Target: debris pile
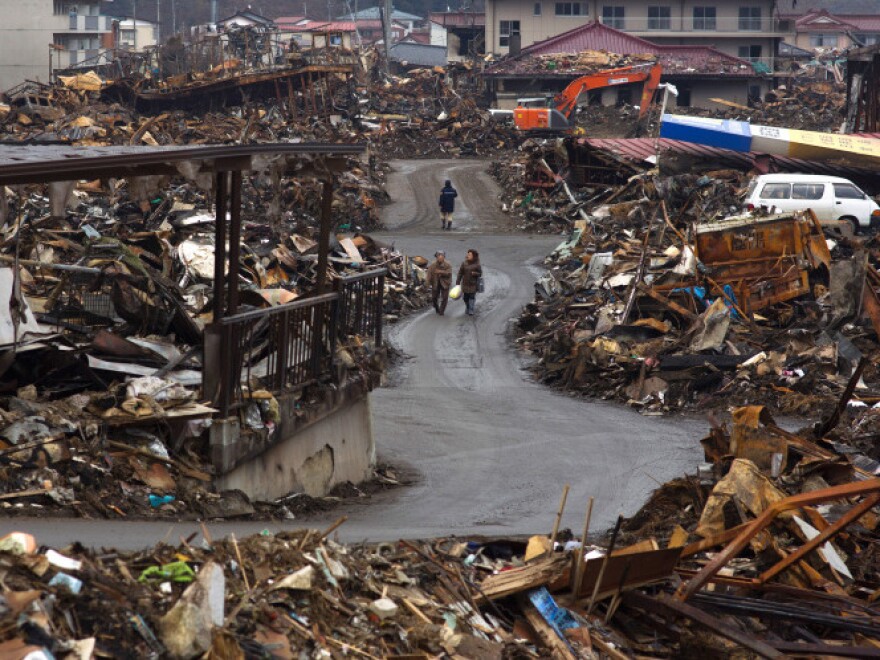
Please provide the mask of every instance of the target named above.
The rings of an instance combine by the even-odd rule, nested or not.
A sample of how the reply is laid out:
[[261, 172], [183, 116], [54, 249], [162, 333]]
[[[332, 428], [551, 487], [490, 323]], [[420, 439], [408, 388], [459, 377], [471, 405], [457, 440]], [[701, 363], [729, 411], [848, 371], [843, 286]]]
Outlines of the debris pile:
[[843, 123], [846, 103], [846, 90], [844, 84], [831, 81], [803, 81], [792, 77], [787, 85], [783, 85], [765, 95], [764, 99], [754, 99], [747, 105], [731, 102], [721, 98], [713, 98], [712, 101], [725, 107], [715, 110], [692, 107], [679, 107], [675, 110], [678, 114], [748, 121], [757, 124], [793, 129], [833, 133], [839, 132]]
[[57, 550], [39, 548], [32, 536], [18, 531], [0, 539], [0, 563], [3, 573], [3, 651], [22, 654], [147, 657], [307, 657], [354, 655], [363, 657], [560, 658], [703, 657], [730, 654], [872, 657], [880, 631], [872, 604], [878, 589], [877, 554], [880, 490], [876, 447], [864, 455], [851, 441], [877, 422], [876, 410], [848, 409], [845, 395], [834, 413], [808, 432], [792, 433], [779, 428], [764, 407], [752, 406], [734, 410], [732, 429], [716, 421], [702, 443], [707, 460], [697, 476], [674, 480], [657, 490], [642, 510], [627, 520], [621, 516], [610, 533], [591, 533], [592, 497], [580, 536], [560, 527], [568, 490], [566, 485], [552, 532], [527, 539], [445, 538], [430, 541], [343, 545], [328, 538], [345, 517], [322, 532], [304, 530], [215, 541], [204, 524], [199, 544], [193, 535], [176, 547], [160, 545], [138, 553], [89, 550], [77, 544]]
[[[570, 391], [621, 401], [653, 414], [761, 401], [776, 411], [792, 414], [826, 409], [843, 393], [862, 358], [868, 361], [857, 382], [856, 399], [872, 404], [880, 394], [880, 373], [873, 365], [879, 352], [876, 295], [879, 279], [872, 245], [839, 233], [830, 240], [813, 214], [724, 216], [734, 190], [722, 172], [702, 176], [634, 177], [624, 188], [636, 193], [594, 208], [548, 259], [549, 272], [536, 284], [536, 301], [526, 307], [518, 322], [518, 344], [538, 358], [533, 368], [540, 381]], [[671, 219], [667, 207], [680, 209]]]
[[[18, 195], [7, 189], [10, 237], [0, 249], [0, 289], [10, 303], [2, 313], [0, 388], [0, 463], [3, 471], [0, 504], [9, 514], [36, 515], [48, 513], [94, 517], [290, 515], [291, 507], [252, 505], [240, 492], [217, 493], [206, 432], [216, 411], [203, 387], [205, 327], [213, 321], [215, 217], [210, 195], [186, 178], [150, 182], [134, 178], [61, 185], [19, 187]], [[308, 179], [291, 179], [283, 190], [258, 176], [244, 186], [242, 243], [240, 247], [239, 311], [270, 309], [313, 294], [318, 280], [318, 231], [320, 184]], [[427, 299], [422, 258], [410, 258], [357, 229], [357, 219], [349, 217], [329, 246], [329, 285], [339, 289], [347, 276], [384, 269], [384, 320], [389, 323], [424, 306]], [[379, 382], [384, 362], [372, 339], [353, 333], [339, 338], [336, 355], [341, 382]], [[271, 429], [278, 416], [278, 401], [253, 378], [248, 389], [251, 403], [242, 410], [243, 429]], [[369, 194], [358, 182], [364, 171], [355, 167], [342, 175], [334, 205], [344, 206], [344, 199]], [[302, 411], [319, 406], [328, 396], [326, 384], [316, 383], [303, 388], [297, 406]], [[265, 356], [260, 351], [268, 331], [264, 326], [248, 350], [247, 373]]]

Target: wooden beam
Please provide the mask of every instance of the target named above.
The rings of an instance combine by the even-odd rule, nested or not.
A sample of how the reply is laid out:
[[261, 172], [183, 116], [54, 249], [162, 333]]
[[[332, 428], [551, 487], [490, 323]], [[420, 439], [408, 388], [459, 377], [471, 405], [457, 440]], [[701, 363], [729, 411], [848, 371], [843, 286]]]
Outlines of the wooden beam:
[[776, 575], [804, 557], [826, 541], [836, 535], [851, 523], [857, 520], [880, 501], [880, 494], [873, 494], [851, 509], [838, 520], [823, 530], [815, 537], [807, 542], [797, 550], [786, 557], [759, 576], [758, 581], [764, 583]]
[[727, 546], [720, 552], [689, 581], [681, 586], [676, 594], [679, 599], [685, 600], [701, 589], [703, 585], [744, 548], [754, 536], [767, 527], [779, 514], [783, 512], [832, 500], [871, 494], [880, 492], [880, 477], [870, 480], [854, 482], [788, 497], [770, 506], [757, 518], [753, 521]]

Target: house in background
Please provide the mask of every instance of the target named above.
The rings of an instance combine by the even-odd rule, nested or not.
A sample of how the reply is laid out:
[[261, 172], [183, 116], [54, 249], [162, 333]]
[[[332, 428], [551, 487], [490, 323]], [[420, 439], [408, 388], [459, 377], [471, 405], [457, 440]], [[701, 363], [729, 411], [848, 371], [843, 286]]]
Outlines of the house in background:
[[[424, 24], [424, 18], [419, 16], [398, 10], [392, 8], [392, 12], [391, 18], [393, 22], [404, 27], [405, 35]], [[381, 13], [379, 7], [372, 7], [342, 16], [336, 18], [337, 21], [353, 21], [357, 22], [368, 21], [379, 21], [381, 24]]]
[[589, 22], [598, 22], [610, 27], [650, 41], [658, 45], [707, 46], [732, 56], [762, 63], [763, 67], [772, 71], [777, 45], [787, 33], [780, 31], [775, 14], [777, 3], [773, 0], [727, 0], [714, 2], [707, 0], [594, 0], [569, 1], [541, 0], [486, 0], [486, 51], [501, 55], [511, 53], [570, 31]]
[[155, 22], [129, 17], [113, 17], [115, 47], [128, 50], [139, 52], [159, 44], [159, 25]]
[[445, 29], [448, 51], [448, 60], [453, 61], [459, 61], [470, 56], [480, 55], [485, 53], [486, 14], [482, 12], [472, 12], [458, 11], [456, 12], [432, 12], [429, 16], [429, 21]]
[[876, 12], [870, 15], [866, 14], [840, 15], [823, 8], [810, 11], [801, 16], [780, 16], [793, 28], [786, 41], [797, 47], [813, 51], [844, 50], [854, 47], [873, 45], [880, 43], [880, 2], [878, 2]]
[[278, 38], [284, 44], [294, 41], [301, 46], [310, 46], [311, 44], [309, 33], [305, 32], [304, 28], [317, 22], [305, 16], [287, 16], [274, 19], [278, 32]]
[[113, 44], [113, 19], [100, 13], [100, 3], [96, 1], [17, 0], [6, 4], [3, 20], [0, 24], [0, 91], [4, 91], [26, 80], [49, 81], [54, 70], [75, 67], [87, 60], [98, 58]]
[[[384, 40], [383, 27], [381, 21], [361, 20], [356, 22], [352, 21], [312, 22], [300, 28], [306, 40], [315, 48], [334, 47], [341, 47], [349, 49], [376, 44]], [[391, 34], [392, 44], [404, 38], [406, 27], [395, 22], [391, 26]]]
[[219, 31], [223, 31], [238, 27], [249, 27], [268, 32], [275, 29], [275, 24], [273, 20], [258, 14], [249, 10], [244, 10], [218, 21], [216, 25]]
[[[609, 53], [632, 56], [633, 64], [655, 58], [663, 67], [662, 82], [672, 82], [678, 89], [678, 97], [669, 103], [683, 107], [718, 107], [710, 98], [719, 98], [744, 105], [751, 98], [762, 97], [770, 88], [769, 76], [758, 74], [752, 62], [707, 46], [657, 44], [597, 22], [592, 22], [523, 49], [519, 55], [509, 57], [485, 69], [484, 74], [497, 107], [508, 110], [516, 107], [518, 98], [551, 95], [558, 93], [577, 77], [609, 66], [598, 65], [582, 70], [565, 64], [566, 55], [574, 57], [586, 51], [594, 51], [600, 61]], [[633, 90], [634, 85], [622, 85], [594, 91], [580, 102], [607, 105], [638, 103], [642, 89]]]

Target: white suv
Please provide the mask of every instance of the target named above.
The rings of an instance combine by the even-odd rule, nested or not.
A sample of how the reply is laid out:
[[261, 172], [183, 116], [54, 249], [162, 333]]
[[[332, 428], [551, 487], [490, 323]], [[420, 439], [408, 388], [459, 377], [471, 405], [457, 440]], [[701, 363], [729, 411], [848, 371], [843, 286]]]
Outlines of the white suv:
[[750, 183], [745, 201], [749, 210], [761, 207], [774, 208], [782, 212], [812, 209], [820, 222], [848, 221], [852, 224], [855, 231], [864, 228], [880, 226], [880, 206], [849, 180], [839, 177], [819, 175], [789, 174], [768, 174], [756, 177]]

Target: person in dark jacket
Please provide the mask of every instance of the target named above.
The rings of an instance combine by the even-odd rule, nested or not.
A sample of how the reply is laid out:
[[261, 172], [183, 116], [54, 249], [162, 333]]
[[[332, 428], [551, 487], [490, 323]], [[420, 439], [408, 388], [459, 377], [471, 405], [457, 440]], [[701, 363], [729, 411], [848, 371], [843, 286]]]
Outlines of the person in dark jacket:
[[450, 263], [446, 260], [444, 251], [438, 250], [435, 254], [435, 259], [429, 266], [427, 272], [427, 280], [432, 292], [433, 305], [437, 314], [443, 315], [447, 305], [452, 276], [452, 268]]
[[482, 271], [478, 251], [471, 249], [467, 252], [465, 261], [462, 263], [459, 269], [456, 283], [461, 285], [467, 312], [468, 315], [474, 315], [475, 300], [482, 275]]
[[453, 187], [450, 180], [446, 180], [444, 186], [441, 190], [439, 200], [439, 206], [441, 214], [442, 229], [447, 230], [452, 230], [452, 220], [457, 192]]

